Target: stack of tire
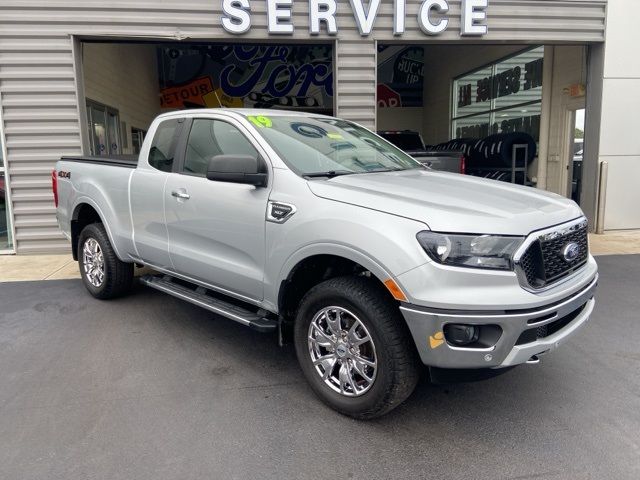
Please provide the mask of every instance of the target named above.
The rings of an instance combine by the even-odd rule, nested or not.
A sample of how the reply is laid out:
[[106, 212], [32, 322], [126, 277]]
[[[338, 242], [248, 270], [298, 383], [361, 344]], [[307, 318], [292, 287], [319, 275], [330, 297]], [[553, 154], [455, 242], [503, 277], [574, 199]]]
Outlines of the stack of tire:
[[512, 166], [513, 149], [514, 145], [528, 145], [527, 156], [516, 154], [516, 167], [523, 167], [529, 165], [536, 155], [536, 144], [532, 136], [523, 132], [515, 132], [513, 133], [504, 133], [496, 134], [474, 141], [467, 153], [467, 165], [468, 169], [494, 167], [499, 168]]
[[[494, 134], [482, 139], [475, 139], [465, 138], [452, 140], [427, 148], [434, 151], [460, 152], [465, 155], [467, 174], [507, 181], [511, 181], [511, 174], [503, 169], [512, 167], [514, 145], [528, 145], [526, 157], [523, 150], [517, 150], [515, 168], [528, 166], [536, 156], [536, 143], [532, 136], [523, 132]], [[516, 183], [525, 183], [521, 172], [516, 172]]]
[[472, 147], [478, 140], [470, 138], [466, 138], [464, 139], [455, 139], [433, 146], [427, 148], [428, 150], [450, 152], [460, 152], [468, 156], [470, 153]]

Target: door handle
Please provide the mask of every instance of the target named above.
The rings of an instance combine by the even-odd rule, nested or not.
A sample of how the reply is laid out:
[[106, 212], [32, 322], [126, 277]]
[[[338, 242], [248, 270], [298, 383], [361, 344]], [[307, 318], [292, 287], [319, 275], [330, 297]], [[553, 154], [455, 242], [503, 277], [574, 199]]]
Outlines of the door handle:
[[190, 195], [187, 193], [183, 191], [172, 191], [171, 194], [173, 197], [186, 200], [190, 198]]

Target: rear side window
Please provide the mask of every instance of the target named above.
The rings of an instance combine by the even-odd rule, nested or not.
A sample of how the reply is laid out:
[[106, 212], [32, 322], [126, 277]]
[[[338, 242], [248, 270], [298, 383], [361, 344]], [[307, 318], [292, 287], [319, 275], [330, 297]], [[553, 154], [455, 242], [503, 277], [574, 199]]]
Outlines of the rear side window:
[[215, 156], [226, 154], [249, 155], [257, 159], [258, 153], [243, 133], [234, 126], [224, 121], [208, 119], [194, 119], [189, 135], [183, 169], [184, 173], [200, 175], [204, 176], [210, 159]]
[[159, 170], [166, 172], [171, 172], [173, 165], [176, 147], [176, 142], [179, 134], [181, 123], [181, 119], [169, 119], [161, 123], [158, 127], [152, 141], [149, 153], [148, 161], [151, 166]]

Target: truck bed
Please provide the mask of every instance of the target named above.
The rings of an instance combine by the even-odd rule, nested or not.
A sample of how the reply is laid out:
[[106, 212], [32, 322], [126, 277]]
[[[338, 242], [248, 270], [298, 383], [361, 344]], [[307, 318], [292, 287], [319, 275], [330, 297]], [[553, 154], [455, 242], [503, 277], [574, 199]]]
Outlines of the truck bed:
[[88, 204], [98, 212], [109, 233], [114, 248], [121, 258], [127, 258], [128, 254], [134, 251], [133, 244], [132, 221], [130, 213], [129, 183], [137, 165], [137, 158], [129, 156], [63, 156], [56, 165], [58, 196], [59, 200], [57, 215], [63, 232], [70, 238], [72, 221], [79, 215], [77, 209], [80, 204]]
[[116, 166], [130, 168], [136, 168], [138, 159], [137, 155], [115, 155], [113, 156], [65, 156], [61, 157], [62, 161], [78, 162], [83, 163], [90, 163], [104, 165]]

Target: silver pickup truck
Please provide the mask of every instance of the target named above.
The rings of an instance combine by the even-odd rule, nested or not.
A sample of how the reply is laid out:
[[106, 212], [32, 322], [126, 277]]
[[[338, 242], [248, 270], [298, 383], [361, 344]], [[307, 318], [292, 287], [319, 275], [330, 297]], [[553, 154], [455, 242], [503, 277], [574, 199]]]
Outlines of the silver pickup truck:
[[337, 411], [359, 418], [374, 418], [394, 408], [412, 393], [424, 363], [434, 379], [444, 373], [470, 370], [495, 374], [522, 363], [533, 363], [567, 339], [588, 320], [594, 306], [597, 266], [588, 249], [586, 220], [576, 203], [551, 193], [473, 177], [429, 170], [371, 131], [351, 122], [326, 116], [278, 111], [209, 109], [163, 113], [152, 123], [137, 162], [105, 157], [61, 158], [52, 174], [59, 226], [70, 240], [85, 286], [95, 298], [108, 299], [126, 293], [132, 284], [135, 264], [151, 267], [157, 274], [140, 277], [144, 284], [261, 331], [279, 332], [280, 339], [293, 341], [303, 374], [319, 397]]

